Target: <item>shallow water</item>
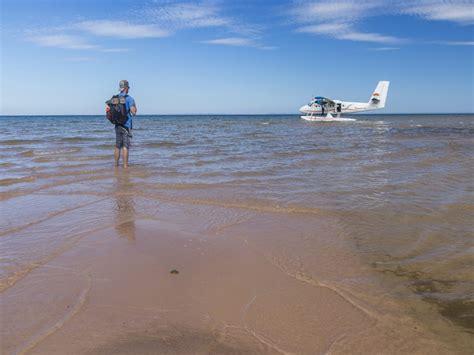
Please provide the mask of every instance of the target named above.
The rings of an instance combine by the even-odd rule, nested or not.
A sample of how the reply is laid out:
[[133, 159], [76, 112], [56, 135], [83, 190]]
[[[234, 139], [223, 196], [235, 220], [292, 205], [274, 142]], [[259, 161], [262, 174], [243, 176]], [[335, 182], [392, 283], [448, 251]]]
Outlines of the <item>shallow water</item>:
[[[392, 296], [411, 305], [419, 318], [427, 315], [416, 302], [423, 299], [427, 308], [448, 319], [465, 332], [472, 332], [474, 328], [473, 230], [474, 212], [474, 115], [359, 115], [356, 122], [304, 122], [296, 116], [141, 116], [136, 118], [129, 174], [118, 176], [113, 167], [114, 132], [112, 126], [100, 116], [52, 117], [48, 116], [0, 117], [3, 128], [0, 136], [1, 280], [3, 287], [10, 286], [36, 266], [59, 254], [83, 235], [117, 223], [117, 210], [121, 220], [155, 216], [160, 212], [160, 201], [171, 201], [183, 204], [237, 208], [251, 215], [270, 212], [291, 216], [333, 216], [357, 255], [378, 274]], [[302, 250], [308, 245], [290, 246]]]

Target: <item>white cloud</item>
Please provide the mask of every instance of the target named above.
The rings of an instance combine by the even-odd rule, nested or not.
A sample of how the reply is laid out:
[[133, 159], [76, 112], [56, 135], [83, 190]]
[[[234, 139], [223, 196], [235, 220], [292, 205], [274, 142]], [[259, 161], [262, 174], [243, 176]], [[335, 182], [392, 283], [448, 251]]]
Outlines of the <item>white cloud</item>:
[[292, 15], [297, 18], [298, 22], [312, 22], [341, 21], [353, 21], [366, 16], [380, 7], [380, 2], [360, 0], [362, 1], [345, 0], [347, 1], [311, 1], [313, 2], [306, 1], [298, 3], [291, 11]]
[[[88, 50], [97, 51], [105, 53], [115, 53], [126, 52], [130, 50], [129, 48], [104, 48], [98, 45], [89, 43], [83, 37], [64, 34], [52, 34], [32, 35], [31, 32], [26, 36], [26, 40], [35, 44], [42, 47], [48, 47], [65, 49], [80, 50]], [[84, 61], [84, 58], [90, 59], [90, 57], [69, 57], [68, 61], [69, 60]]]
[[442, 44], [454, 46], [472, 46], [474, 45], [474, 41], [440, 41], [442, 42], [437, 42], [438, 44]]
[[201, 43], [216, 45], [236, 46], [239, 47], [251, 47], [256, 49], [269, 51], [270, 50], [275, 50], [279, 48], [275, 46], [265, 46], [258, 43], [259, 42], [250, 38], [242, 37], [227, 37], [225, 38], [221, 38], [209, 40], [201, 41]]
[[294, 2], [294, 7], [290, 10], [290, 15], [297, 19], [299, 23], [310, 22], [327, 22], [331, 21], [342, 22], [354, 22], [363, 18], [377, 16], [385, 14], [392, 15], [402, 14], [407, 15], [419, 16], [427, 20], [437, 20], [449, 21], [461, 24], [474, 24], [474, 4], [472, 0], [415, 0], [405, 1], [383, 0], [361, 0], [357, 1], [353, 0], [341, 0], [337, 1], [319, 0], [315, 1], [305, 0]]
[[375, 48], [369, 48], [369, 50], [374, 51], [391, 51], [401, 49], [397, 47], [377, 47]]
[[227, 38], [223, 38], [210, 40], [202, 41], [202, 43], [213, 44], [218, 45], [239, 46], [250, 46], [255, 47], [255, 44], [251, 39], [238, 37], [229, 37]]
[[202, 3], [174, 3], [161, 6], [152, 6], [144, 10], [145, 15], [154, 21], [176, 29], [177, 28], [192, 28], [213, 27], [217, 27], [229, 25], [230, 19], [224, 17], [219, 14], [219, 8], [213, 4], [200, 2]]
[[367, 17], [381, 14], [384, 10], [383, 1], [363, 1], [346, 0], [335, 2], [336, 1], [299, 2], [289, 13], [297, 23], [304, 24], [295, 31], [328, 36], [341, 40], [359, 41], [363, 42], [392, 44], [401, 42], [404, 40], [392, 36], [376, 33], [359, 31], [357, 28], [358, 23]]
[[222, 3], [213, 0], [193, 2], [189, 1], [185, 2], [177, 0], [164, 0], [164, 1], [149, 3], [140, 9], [130, 11], [130, 16], [125, 20], [97, 19], [85, 20], [54, 28], [44, 28], [40, 30], [47, 35], [35, 36], [33, 40], [40, 45], [45, 46], [73, 49], [95, 49], [102, 52], [118, 53], [128, 51], [128, 49], [118, 48], [104, 48], [106, 45], [93, 45], [80, 38], [88, 38], [91, 42], [99, 37], [106, 37], [118, 39], [157, 38], [170, 36], [180, 30], [204, 28], [215, 28], [215, 32], [221, 32], [215, 36], [223, 37], [206, 43], [240, 46], [251, 46], [262, 49], [275, 49], [275, 47], [261, 45], [261, 27], [246, 23], [233, 17], [223, 15]]
[[392, 44], [404, 42], [400, 39], [392, 36], [383, 35], [376, 33], [367, 33], [352, 31], [334, 34], [336, 38], [344, 40], [359, 41], [363, 42], [382, 43]]
[[219, 28], [235, 35], [255, 40], [261, 33], [261, 27], [259, 26], [247, 23], [234, 17], [226, 16], [222, 14], [223, 10], [219, 3], [207, 1], [201, 1], [199, 2], [173, 2], [162, 5], [158, 4], [143, 9], [139, 14], [140, 17], [157, 24], [161, 27], [173, 32], [184, 29], [203, 28]]
[[76, 28], [82, 31], [90, 33], [99, 36], [104, 36], [124, 39], [145, 38], [157, 38], [169, 36], [169, 32], [154, 25], [146, 24], [134, 24], [123, 21], [99, 20], [94, 20], [90, 21], [84, 21], [76, 24]]
[[[321, 0], [317, 1], [301, 0], [293, 3], [293, 7], [288, 12], [293, 21], [300, 26], [295, 31], [332, 37], [336, 39], [377, 43], [384, 43], [391, 44], [407, 42], [406, 40], [391, 35], [359, 30], [361, 24], [366, 18], [383, 15], [403, 15], [418, 16], [426, 20], [439, 21], [448, 21], [463, 25], [474, 24], [474, 4], [472, 0], [414, 0], [410, 1], [378, 0], [349, 0], [335, 1]], [[465, 42], [452, 42], [458, 45], [470, 45]]]
[[107, 53], [114, 53], [129, 52], [130, 50], [130, 48], [104, 48], [100, 49], [100, 52]]
[[27, 41], [31, 42], [43, 47], [51, 47], [76, 50], [94, 50], [105, 53], [113, 53], [126, 52], [130, 50], [129, 48], [109, 48], [99, 45], [91, 43], [83, 37], [88, 34], [90, 40], [90, 34], [98, 36], [112, 37], [122, 39], [145, 38], [152, 38], [168, 36], [168, 32], [151, 25], [133, 24], [123, 21], [96, 20], [84, 21], [68, 26], [53, 28], [45, 28], [34, 31], [30, 30], [25, 31], [25, 37]]
[[83, 50], [97, 49], [98, 46], [89, 43], [85, 41], [80, 37], [76, 36], [61, 34], [53, 34], [49, 35], [28, 35], [27, 40], [36, 44], [43, 47], [53, 47], [66, 49]]
[[322, 24], [305, 26], [297, 29], [296, 31], [299, 32], [315, 34], [327, 35], [340, 40], [345, 40], [367, 42], [392, 44], [404, 42], [403, 40], [397, 37], [368, 32], [360, 32], [355, 30], [351, 24], [345, 23], [324, 23]]
[[402, 5], [402, 13], [419, 16], [427, 20], [445, 21], [449, 21], [465, 25], [474, 23], [474, 5], [472, 1], [425, 1], [417, 1]]
[[348, 31], [351, 27], [347, 24], [341, 23], [326, 23], [324, 24], [305, 26], [297, 29], [298, 32], [312, 33], [317, 34], [331, 34], [340, 33]]

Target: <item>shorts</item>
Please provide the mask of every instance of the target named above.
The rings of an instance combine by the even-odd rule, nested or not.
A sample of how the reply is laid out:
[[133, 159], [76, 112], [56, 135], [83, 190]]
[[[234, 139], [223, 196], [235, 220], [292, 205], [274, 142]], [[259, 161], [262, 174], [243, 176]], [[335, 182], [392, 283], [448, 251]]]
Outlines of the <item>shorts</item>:
[[124, 147], [130, 150], [132, 134], [125, 128], [121, 126], [117, 126], [115, 127], [116, 137], [116, 148], [120, 149]]

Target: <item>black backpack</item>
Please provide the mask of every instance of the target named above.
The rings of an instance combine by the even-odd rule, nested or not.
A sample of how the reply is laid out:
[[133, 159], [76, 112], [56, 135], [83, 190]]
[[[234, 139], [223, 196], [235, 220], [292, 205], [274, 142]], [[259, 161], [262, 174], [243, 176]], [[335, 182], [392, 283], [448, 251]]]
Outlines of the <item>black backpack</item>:
[[128, 112], [126, 108], [126, 96], [115, 95], [109, 100], [105, 102], [109, 106], [110, 110], [108, 110], [106, 115], [108, 120], [114, 125], [123, 126], [127, 122], [128, 118]]

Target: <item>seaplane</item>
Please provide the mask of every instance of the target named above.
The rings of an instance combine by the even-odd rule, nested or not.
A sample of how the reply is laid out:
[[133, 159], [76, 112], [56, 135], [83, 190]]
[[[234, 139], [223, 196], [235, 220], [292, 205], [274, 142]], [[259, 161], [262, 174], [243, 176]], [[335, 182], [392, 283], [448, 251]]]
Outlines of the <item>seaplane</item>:
[[302, 114], [301, 118], [308, 121], [320, 121], [324, 122], [331, 121], [356, 121], [353, 118], [341, 117], [341, 114], [361, 112], [384, 108], [386, 102], [389, 85], [389, 81], [379, 81], [368, 102], [350, 102], [318, 96], [314, 97], [307, 105], [302, 106], [299, 110]]

